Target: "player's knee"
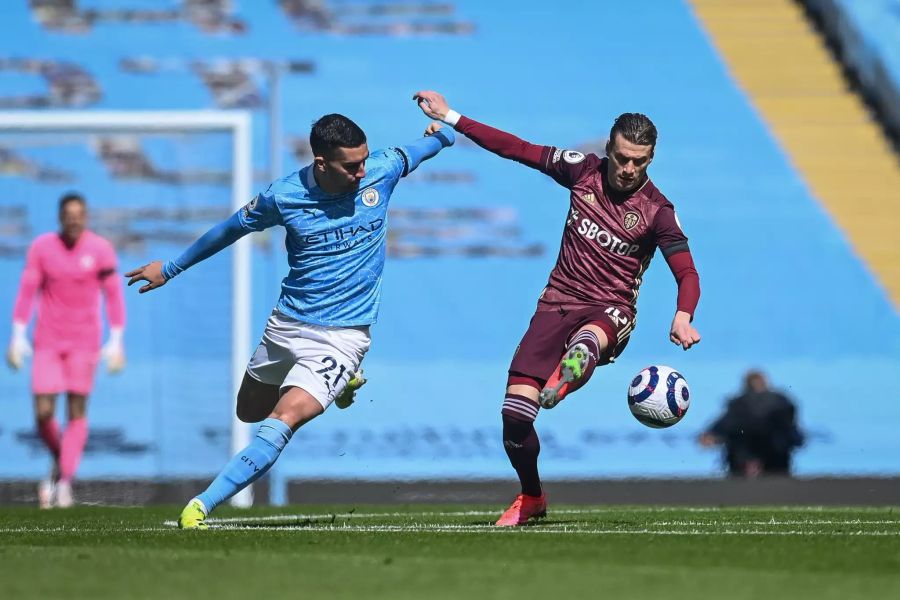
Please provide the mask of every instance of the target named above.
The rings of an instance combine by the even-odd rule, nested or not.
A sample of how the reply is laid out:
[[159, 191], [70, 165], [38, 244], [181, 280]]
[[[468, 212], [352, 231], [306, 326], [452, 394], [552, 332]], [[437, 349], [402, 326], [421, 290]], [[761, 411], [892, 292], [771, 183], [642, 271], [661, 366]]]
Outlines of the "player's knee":
[[508, 420], [531, 424], [536, 419], [539, 409], [538, 397], [544, 382], [533, 377], [517, 374], [511, 374], [508, 379], [507, 386], [507, 391], [501, 411], [505, 425]]
[[576, 334], [575, 338], [586, 334], [590, 336], [588, 339], [595, 344], [599, 353], [605, 352], [610, 344], [610, 340], [618, 339], [608, 324], [602, 321], [592, 321], [586, 325]]
[[507, 395], [512, 394], [522, 395], [532, 400], [537, 401], [539, 393], [546, 382], [537, 378], [522, 374], [512, 373], [508, 376], [507, 385]]
[[270, 415], [272, 417], [280, 420], [288, 425], [294, 430], [298, 428], [324, 412], [324, 407], [311, 395], [303, 389], [296, 387], [291, 387], [283, 394]]
[[69, 408], [67, 415], [68, 420], [71, 421], [77, 419], [81, 419], [86, 417], [86, 408], [82, 405], [80, 406], [73, 406]]
[[79, 394], [71, 394], [68, 396], [67, 409], [67, 415], [69, 420], [84, 418], [86, 415], [87, 400], [86, 396]]
[[56, 405], [55, 400], [55, 395], [36, 395], [34, 406], [36, 421], [41, 422], [54, 418]]

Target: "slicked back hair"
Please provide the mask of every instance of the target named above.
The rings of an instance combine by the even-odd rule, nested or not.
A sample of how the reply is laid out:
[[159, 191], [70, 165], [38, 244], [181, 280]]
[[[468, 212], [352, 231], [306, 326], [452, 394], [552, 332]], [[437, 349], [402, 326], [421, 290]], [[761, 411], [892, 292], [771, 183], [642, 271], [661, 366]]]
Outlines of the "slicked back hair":
[[611, 129], [609, 138], [611, 142], [614, 142], [616, 134], [620, 134], [628, 141], [634, 144], [641, 145], [647, 145], [655, 147], [657, 140], [657, 130], [654, 124], [646, 115], [639, 113], [622, 113], [615, 121]]
[[310, 135], [310, 145], [314, 155], [329, 158], [333, 157], [335, 150], [340, 147], [347, 148], [355, 148], [367, 142], [366, 135], [358, 125], [348, 118], [340, 114], [329, 114], [320, 118], [313, 124]]
[[64, 194], [60, 199], [58, 205], [58, 209], [60, 213], [61, 213], [66, 205], [71, 202], [78, 202], [82, 204], [82, 206], [86, 207], [86, 201], [82, 195], [73, 191], [71, 191]]

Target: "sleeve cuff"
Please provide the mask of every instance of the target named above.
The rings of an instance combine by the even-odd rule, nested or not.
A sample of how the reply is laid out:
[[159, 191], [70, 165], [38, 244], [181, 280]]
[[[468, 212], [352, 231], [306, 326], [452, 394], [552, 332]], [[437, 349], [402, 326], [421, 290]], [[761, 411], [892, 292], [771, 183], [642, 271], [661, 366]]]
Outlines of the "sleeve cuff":
[[694, 315], [694, 310], [696, 309], [690, 309], [689, 307], [683, 306], [678, 306], [676, 310], [676, 312], [683, 312], [689, 315], [689, 321], [693, 323]]
[[455, 141], [455, 136], [452, 129], [448, 129], [444, 128], [436, 132], [431, 136], [438, 138], [443, 148], [449, 147], [453, 145]]
[[164, 263], [161, 270], [163, 275], [167, 281], [175, 277], [184, 270], [173, 260], [169, 260]]
[[123, 337], [123, 327], [110, 327], [109, 334], [108, 343], [110, 343], [117, 346], [121, 346]]
[[455, 127], [459, 120], [462, 115], [453, 109], [449, 109], [447, 113], [443, 119], [442, 118], [443, 122], [451, 126]]

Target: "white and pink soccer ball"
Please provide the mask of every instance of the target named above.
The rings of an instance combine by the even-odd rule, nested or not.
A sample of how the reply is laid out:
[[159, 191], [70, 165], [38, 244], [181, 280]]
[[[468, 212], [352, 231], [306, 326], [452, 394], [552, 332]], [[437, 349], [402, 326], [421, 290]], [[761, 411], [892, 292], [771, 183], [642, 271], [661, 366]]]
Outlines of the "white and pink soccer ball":
[[670, 367], [661, 365], [655, 365], [644, 368], [632, 381], [628, 390], [628, 406], [635, 418], [644, 425], [653, 428], [665, 428], [673, 425], [682, 419], [690, 406], [690, 392], [687, 382], [681, 374]]

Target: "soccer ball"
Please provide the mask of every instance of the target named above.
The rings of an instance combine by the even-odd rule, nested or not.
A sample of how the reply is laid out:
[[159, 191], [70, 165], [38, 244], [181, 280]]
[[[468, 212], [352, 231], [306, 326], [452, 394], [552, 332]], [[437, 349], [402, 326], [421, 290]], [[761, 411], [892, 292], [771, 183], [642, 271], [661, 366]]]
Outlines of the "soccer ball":
[[665, 428], [673, 425], [682, 419], [690, 406], [690, 391], [685, 378], [678, 372], [667, 366], [658, 365], [644, 368], [632, 381], [628, 390], [628, 406], [635, 418], [644, 425], [653, 428]]

